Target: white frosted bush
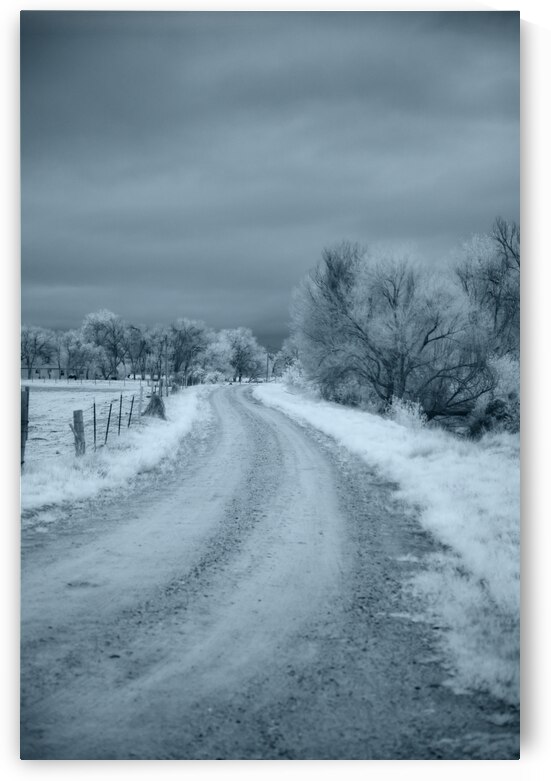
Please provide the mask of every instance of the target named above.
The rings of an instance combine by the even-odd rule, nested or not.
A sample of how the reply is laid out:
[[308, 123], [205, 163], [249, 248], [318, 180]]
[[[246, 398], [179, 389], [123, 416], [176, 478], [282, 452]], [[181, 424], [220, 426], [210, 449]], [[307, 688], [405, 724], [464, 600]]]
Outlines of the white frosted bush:
[[284, 370], [281, 380], [288, 390], [292, 392], [305, 392], [311, 395], [316, 393], [314, 385], [305, 377], [303, 368], [299, 361], [296, 361]]
[[391, 401], [386, 410], [386, 416], [393, 421], [410, 429], [419, 429], [424, 427], [427, 422], [427, 417], [424, 412], [420, 403], [403, 399], [393, 396]]
[[223, 383], [225, 380], [225, 376], [222, 372], [218, 371], [211, 371], [205, 374], [203, 382], [206, 384], [214, 384]]

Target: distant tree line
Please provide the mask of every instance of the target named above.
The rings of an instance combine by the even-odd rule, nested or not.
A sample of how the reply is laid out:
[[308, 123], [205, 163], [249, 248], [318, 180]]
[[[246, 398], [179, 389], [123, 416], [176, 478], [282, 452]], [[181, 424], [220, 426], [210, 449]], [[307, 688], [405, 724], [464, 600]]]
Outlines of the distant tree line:
[[308, 383], [315, 385], [326, 399], [384, 410], [397, 399], [416, 404], [428, 420], [468, 419], [471, 426], [490, 427], [492, 414], [510, 419], [513, 429], [518, 423], [518, 393], [520, 330], [520, 232], [517, 224], [497, 218], [489, 234], [474, 237], [456, 252], [455, 264], [439, 269], [429, 269], [408, 258], [371, 252], [349, 242], [324, 250], [321, 260], [294, 292], [292, 303], [292, 334], [278, 357], [280, 366], [298, 368]]
[[218, 331], [209, 328], [201, 321], [184, 318], [175, 319], [169, 326], [157, 325], [152, 327], [127, 323], [119, 316], [105, 309], [86, 315], [79, 330], [55, 331], [35, 326], [23, 325], [21, 331], [21, 363], [30, 379], [36, 369], [46, 364], [57, 369], [60, 376], [83, 378], [103, 378], [160, 376], [167, 373], [185, 386], [193, 383], [215, 381], [228, 378], [241, 382], [244, 377], [256, 379], [263, 373], [266, 362], [266, 352], [258, 343], [251, 330], [246, 328], [229, 329]]
[[456, 251], [454, 263], [435, 269], [404, 256], [369, 251], [347, 241], [324, 250], [320, 261], [293, 292], [291, 311], [291, 334], [277, 355], [267, 354], [248, 328], [214, 331], [198, 320], [178, 318], [169, 325], [147, 326], [127, 323], [111, 311], [103, 310], [86, 315], [80, 329], [61, 332], [23, 325], [21, 335], [21, 361], [30, 379], [36, 366], [49, 362], [68, 377], [160, 376], [166, 372], [182, 384], [261, 377], [271, 361], [270, 375], [289, 375], [318, 390], [324, 398], [344, 404], [358, 405], [383, 412], [397, 402], [414, 405], [425, 419], [466, 423], [475, 434], [501, 424], [513, 431], [519, 426], [520, 274], [520, 230], [516, 223], [497, 218], [489, 233], [475, 236]]

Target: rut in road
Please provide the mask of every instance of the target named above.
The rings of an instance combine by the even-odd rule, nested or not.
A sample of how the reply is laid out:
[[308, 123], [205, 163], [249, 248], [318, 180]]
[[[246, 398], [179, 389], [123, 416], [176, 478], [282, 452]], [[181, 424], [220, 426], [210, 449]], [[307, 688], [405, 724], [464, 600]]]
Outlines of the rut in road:
[[447, 673], [428, 627], [395, 618], [405, 614], [403, 553], [428, 549], [433, 544], [391, 500], [392, 486], [382, 484], [357, 465], [339, 464], [333, 447], [303, 430], [280, 414], [254, 402], [245, 388], [217, 389], [211, 397], [215, 420], [193, 463], [182, 464], [181, 476], [147, 497], [138, 494], [102, 518], [94, 518], [94, 504], [88, 507], [96, 532], [83, 540], [66, 533], [28, 550], [22, 566], [22, 756], [32, 758], [345, 758], [513, 755], [515, 750], [507, 721], [498, 727], [483, 716], [499, 706], [482, 698], [459, 696], [442, 685]]

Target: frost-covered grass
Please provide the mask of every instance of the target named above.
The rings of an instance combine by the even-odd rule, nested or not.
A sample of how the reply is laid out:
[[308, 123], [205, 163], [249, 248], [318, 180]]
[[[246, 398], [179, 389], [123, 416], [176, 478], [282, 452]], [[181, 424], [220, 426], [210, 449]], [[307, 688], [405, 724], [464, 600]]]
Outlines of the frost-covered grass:
[[[111, 397], [119, 399], [121, 391], [127, 396], [123, 401], [127, 411], [129, 398], [137, 390], [117, 384], [106, 385], [106, 399], [100, 400], [100, 389], [92, 383], [78, 390], [73, 386], [54, 390], [40, 389], [38, 383], [30, 390], [29, 437], [21, 480], [21, 503], [24, 524], [27, 512], [54, 506], [64, 502], [91, 498], [106, 490], [120, 487], [141, 472], [148, 471], [176, 454], [180, 439], [188, 433], [195, 422], [201, 419], [206, 420], [210, 414], [204, 398], [211, 390], [203, 386], [189, 388], [164, 399], [167, 419], [137, 417], [137, 400], [134, 409], [134, 424], [128, 429], [125, 422], [121, 430], [121, 436], [117, 436], [117, 420], [112, 420], [107, 447], [101, 446], [94, 452], [92, 444], [89, 415], [86, 424], [87, 452], [83, 457], [76, 458], [68, 423], [72, 418], [72, 410], [80, 407], [87, 411], [95, 398], [97, 406], [104, 405]], [[48, 428], [48, 434], [44, 441], [31, 438], [44, 433]], [[104, 442], [104, 436], [98, 436], [98, 446]], [[104, 432], [105, 420], [103, 416], [100, 434]]]
[[360, 456], [371, 466], [399, 485], [399, 497], [416, 512], [422, 526], [446, 547], [443, 552], [430, 556], [426, 562], [428, 566], [413, 579], [413, 585], [434, 617], [447, 628], [443, 640], [452, 656], [456, 670], [454, 686], [483, 688], [512, 703], [518, 702], [520, 597], [519, 590], [520, 481], [519, 436], [510, 434], [488, 435], [478, 442], [462, 441], [441, 430], [407, 426], [388, 419], [288, 392], [281, 384], [260, 386], [253, 391], [256, 397], [301, 422], [307, 423], [335, 439], [348, 450]]

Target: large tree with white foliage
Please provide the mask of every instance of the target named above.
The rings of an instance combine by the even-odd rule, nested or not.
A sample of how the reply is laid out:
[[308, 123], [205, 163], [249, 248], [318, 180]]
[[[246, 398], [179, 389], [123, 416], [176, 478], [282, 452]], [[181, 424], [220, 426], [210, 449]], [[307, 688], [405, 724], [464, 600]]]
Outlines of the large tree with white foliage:
[[324, 251], [321, 262], [306, 278], [293, 298], [293, 321], [295, 337], [307, 376], [318, 384], [324, 395], [342, 401], [374, 399], [383, 407], [390, 404], [395, 397], [420, 403], [429, 418], [467, 415], [480, 395], [492, 388], [493, 378], [486, 362], [486, 344], [479, 339], [469, 320], [467, 309], [453, 292], [450, 283], [405, 258], [398, 258], [364, 252], [356, 245], [344, 243]]
[[102, 349], [105, 355], [105, 362], [100, 364], [103, 377], [117, 376], [120, 365], [124, 363], [127, 352], [126, 343], [126, 326], [121, 317], [106, 309], [102, 309], [97, 312], [88, 314], [84, 319], [82, 329], [85, 340]]
[[251, 379], [257, 379], [263, 372], [266, 359], [266, 353], [258, 343], [251, 330], [247, 328], [241, 327], [239, 328], [226, 330], [222, 332], [223, 339], [227, 342], [229, 349], [229, 362], [233, 372], [234, 381], [241, 382], [244, 377]]
[[84, 336], [82, 330], [72, 330], [63, 334], [62, 342], [66, 371], [66, 376], [74, 375], [78, 377], [84, 376], [88, 377], [92, 368], [102, 361], [103, 357], [101, 348], [87, 341]]

